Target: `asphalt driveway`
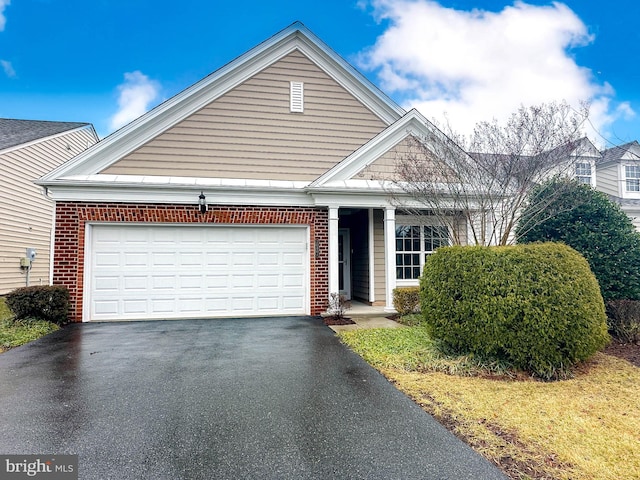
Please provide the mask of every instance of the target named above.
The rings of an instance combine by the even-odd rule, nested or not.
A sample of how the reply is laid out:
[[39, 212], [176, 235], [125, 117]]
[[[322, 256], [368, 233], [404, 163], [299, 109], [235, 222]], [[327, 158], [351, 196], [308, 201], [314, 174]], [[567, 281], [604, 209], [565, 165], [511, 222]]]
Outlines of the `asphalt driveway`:
[[504, 479], [500, 472], [452, 435], [341, 343], [317, 317], [281, 318], [133, 322], [72, 325], [41, 340], [0, 355], [0, 454], [79, 454], [80, 479], [421, 479]]

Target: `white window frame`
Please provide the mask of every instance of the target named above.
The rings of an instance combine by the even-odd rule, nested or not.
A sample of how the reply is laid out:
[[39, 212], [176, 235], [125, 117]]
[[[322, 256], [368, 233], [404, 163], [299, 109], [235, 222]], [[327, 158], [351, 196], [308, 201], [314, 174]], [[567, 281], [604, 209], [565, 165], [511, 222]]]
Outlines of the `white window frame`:
[[[443, 224], [433, 217], [423, 217], [405, 216], [401, 215], [396, 218], [396, 235], [394, 244], [395, 248], [396, 262], [396, 271], [395, 273], [397, 286], [413, 286], [419, 284], [419, 278], [422, 272], [427, 257], [435, 251], [433, 250], [428, 250], [425, 240], [425, 227], [431, 227], [446, 228], [448, 237], [447, 245], [451, 245], [452, 239], [452, 234], [449, 227]], [[419, 228], [419, 250], [398, 250], [398, 242], [399, 238], [397, 236], [398, 228], [415, 227]], [[419, 268], [419, 273], [417, 278], [398, 278], [399, 269], [404, 268]], [[418, 259], [418, 264], [412, 263], [406, 266], [398, 264], [398, 255], [417, 255]]]
[[[626, 193], [636, 194], [640, 193], [640, 165], [624, 165], [624, 180], [625, 178], [624, 187]], [[629, 176], [630, 170], [634, 171], [635, 176]], [[630, 182], [634, 182], [634, 188], [630, 189]]]
[[593, 185], [593, 167], [591, 162], [577, 162], [575, 165], [575, 178], [581, 183], [589, 185]]

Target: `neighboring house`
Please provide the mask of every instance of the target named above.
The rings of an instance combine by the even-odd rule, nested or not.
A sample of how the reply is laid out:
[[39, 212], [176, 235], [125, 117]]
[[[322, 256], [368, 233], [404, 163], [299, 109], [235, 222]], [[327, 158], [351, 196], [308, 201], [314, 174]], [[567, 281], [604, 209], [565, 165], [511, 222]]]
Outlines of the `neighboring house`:
[[[5, 294], [16, 288], [27, 285], [27, 281], [32, 285], [49, 285], [51, 281], [51, 254], [54, 202], [44, 196], [41, 187], [35, 185], [34, 181], [97, 142], [98, 138], [92, 126], [86, 123], [0, 119], [0, 208], [0, 295]], [[36, 256], [29, 269], [29, 263], [26, 259], [26, 248], [35, 249]]]
[[602, 156], [597, 165], [597, 190], [607, 194], [614, 201], [619, 204], [622, 209], [632, 220], [637, 230], [640, 230], [640, 145], [637, 140], [623, 145], [604, 150]]
[[450, 230], [425, 216], [414, 217], [396, 207], [380, 179], [381, 172], [393, 172], [397, 151], [401, 151], [409, 135], [423, 138], [435, 128], [415, 110], [405, 112], [299, 22], [294, 24], [159, 106], [39, 180], [57, 204], [53, 282], [70, 288], [73, 321], [130, 319], [319, 314], [325, 311], [330, 293], [339, 291], [350, 298], [392, 309], [392, 290], [398, 285], [416, 285], [425, 257], [438, 246], [449, 243]]
[[604, 193], [622, 209], [631, 219], [636, 229], [640, 232], [640, 144], [635, 141], [600, 151], [585, 137], [578, 144], [567, 164], [570, 168], [563, 167], [568, 174], [574, 177], [579, 181], [590, 185], [597, 190]]
[[601, 154], [591, 141], [588, 138], [584, 137], [578, 141], [578, 142], [572, 153], [570, 154], [571, 158], [570, 165], [568, 173], [580, 182], [591, 186], [596, 189], [598, 184], [597, 171], [597, 166], [601, 159]]

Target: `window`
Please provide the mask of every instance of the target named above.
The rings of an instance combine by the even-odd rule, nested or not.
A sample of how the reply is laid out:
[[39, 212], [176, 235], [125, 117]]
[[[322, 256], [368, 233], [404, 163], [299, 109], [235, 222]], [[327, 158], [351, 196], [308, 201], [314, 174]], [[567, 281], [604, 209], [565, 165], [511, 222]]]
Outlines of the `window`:
[[631, 192], [640, 192], [640, 166], [633, 166], [627, 165], [625, 167], [626, 191]]
[[577, 180], [581, 183], [591, 185], [592, 183], [591, 178], [592, 174], [591, 163], [576, 163], [575, 168], [575, 175]]
[[450, 244], [450, 238], [448, 228], [443, 226], [396, 225], [396, 278], [399, 280], [415, 280], [419, 278], [426, 259], [431, 253], [441, 246], [445, 246]]

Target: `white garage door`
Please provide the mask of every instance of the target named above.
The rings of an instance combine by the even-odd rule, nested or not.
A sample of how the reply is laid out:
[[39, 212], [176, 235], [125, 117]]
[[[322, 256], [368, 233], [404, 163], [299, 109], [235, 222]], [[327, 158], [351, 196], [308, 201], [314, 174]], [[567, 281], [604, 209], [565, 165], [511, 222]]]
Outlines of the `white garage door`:
[[191, 318], [205, 317], [308, 314], [308, 233], [306, 227], [180, 226], [148, 226], [95, 225], [89, 228], [89, 251], [86, 256], [89, 299], [85, 299], [85, 320]]

